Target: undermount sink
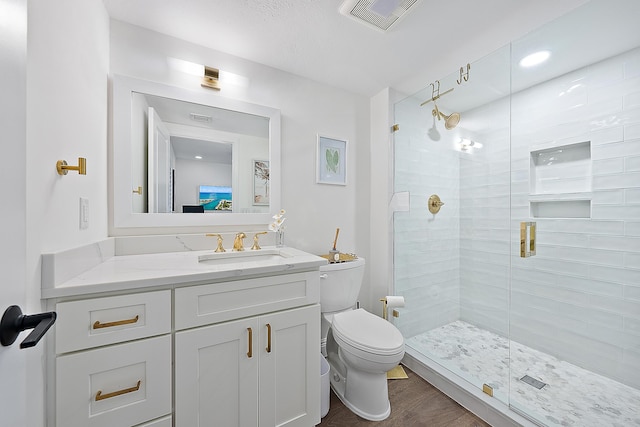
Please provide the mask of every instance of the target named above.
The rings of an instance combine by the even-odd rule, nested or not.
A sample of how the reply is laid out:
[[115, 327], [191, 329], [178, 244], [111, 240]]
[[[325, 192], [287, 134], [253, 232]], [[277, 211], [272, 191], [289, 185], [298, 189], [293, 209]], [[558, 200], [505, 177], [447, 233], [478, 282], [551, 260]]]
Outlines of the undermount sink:
[[243, 262], [261, 262], [270, 261], [278, 263], [286, 258], [290, 258], [293, 256], [280, 249], [262, 249], [260, 250], [247, 250], [239, 252], [232, 252], [214, 253], [198, 256], [198, 262], [203, 264], [214, 265], [220, 265]]

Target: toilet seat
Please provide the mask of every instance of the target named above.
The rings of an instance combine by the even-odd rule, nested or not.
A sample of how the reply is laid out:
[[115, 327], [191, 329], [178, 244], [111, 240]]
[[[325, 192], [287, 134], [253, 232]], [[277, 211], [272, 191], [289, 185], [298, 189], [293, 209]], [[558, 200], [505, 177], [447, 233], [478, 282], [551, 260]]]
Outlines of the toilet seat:
[[362, 309], [358, 309], [336, 314], [333, 317], [332, 327], [334, 338], [343, 344], [357, 350], [357, 353], [367, 353], [373, 356], [393, 356], [404, 352], [404, 338], [398, 329], [387, 321]]

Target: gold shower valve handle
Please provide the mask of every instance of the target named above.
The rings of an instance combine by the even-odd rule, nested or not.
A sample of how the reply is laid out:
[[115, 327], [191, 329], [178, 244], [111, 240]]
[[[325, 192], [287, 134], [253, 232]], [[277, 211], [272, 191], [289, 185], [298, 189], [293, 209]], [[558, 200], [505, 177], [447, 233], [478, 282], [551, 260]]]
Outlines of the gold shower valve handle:
[[433, 214], [437, 214], [440, 210], [441, 206], [443, 206], [445, 203], [441, 201], [440, 197], [438, 195], [434, 194], [429, 197], [428, 202], [428, 207], [429, 211]]

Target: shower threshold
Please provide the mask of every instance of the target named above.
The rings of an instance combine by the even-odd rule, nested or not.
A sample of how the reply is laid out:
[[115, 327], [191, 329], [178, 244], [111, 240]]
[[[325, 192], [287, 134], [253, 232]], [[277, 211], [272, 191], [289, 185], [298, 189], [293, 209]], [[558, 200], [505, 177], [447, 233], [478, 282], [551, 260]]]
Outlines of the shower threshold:
[[[495, 426], [532, 425], [598, 427], [623, 425], [628, 426], [640, 426], [637, 403], [640, 399], [640, 391], [515, 342], [510, 342], [505, 338], [462, 321], [457, 321], [406, 339], [407, 355], [404, 361], [407, 366], [486, 421]], [[524, 375], [547, 384], [539, 389], [521, 380]], [[495, 392], [493, 398], [482, 393], [482, 383], [491, 386]], [[535, 420], [534, 425], [528, 418]]]

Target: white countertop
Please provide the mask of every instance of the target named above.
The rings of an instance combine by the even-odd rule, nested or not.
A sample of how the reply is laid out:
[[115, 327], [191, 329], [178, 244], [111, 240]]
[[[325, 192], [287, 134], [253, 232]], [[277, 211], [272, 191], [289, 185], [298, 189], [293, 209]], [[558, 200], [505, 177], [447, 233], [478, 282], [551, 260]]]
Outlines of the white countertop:
[[[171, 285], [176, 286], [227, 280], [236, 280], [241, 278], [314, 270], [327, 263], [326, 259], [292, 248], [265, 247], [258, 251], [247, 251], [241, 254], [219, 254], [228, 257], [239, 256], [232, 260], [227, 259], [223, 264], [211, 264], [199, 261], [199, 257], [206, 256], [214, 257], [219, 255], [210, 250], [112, 256], [105, 259], [93, 267], [59, 283], [52, 282], [52, 286], [42, 287], [42, 299], [74, 296], [116, 291], [132, 290]], [[281, 253], [283, 256], [259, 257], [252, 259], [250, 255], [271, 254]]]

